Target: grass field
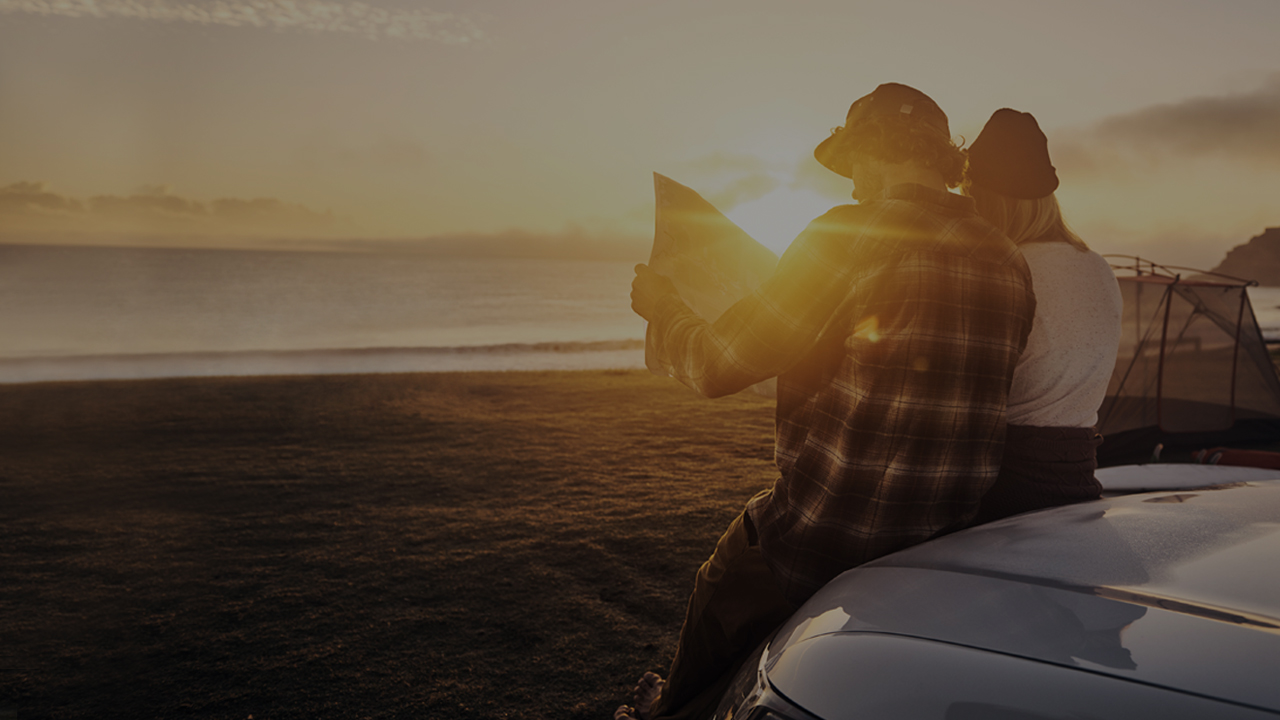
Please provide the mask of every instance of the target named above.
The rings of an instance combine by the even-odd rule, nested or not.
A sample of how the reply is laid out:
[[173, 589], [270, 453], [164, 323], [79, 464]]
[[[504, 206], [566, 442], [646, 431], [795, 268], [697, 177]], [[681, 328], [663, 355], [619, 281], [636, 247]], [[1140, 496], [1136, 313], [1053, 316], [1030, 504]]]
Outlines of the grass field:
[[572, 372], [188, 379], [0, 386], [0, 718], [171, 718], [605, 718], [623, 700], [637, 675], [668, 664], [694, 571], [747, 498], [772, 481], [772, 404], [749, 394], [707, 402], [675, 383], [640, 372]]

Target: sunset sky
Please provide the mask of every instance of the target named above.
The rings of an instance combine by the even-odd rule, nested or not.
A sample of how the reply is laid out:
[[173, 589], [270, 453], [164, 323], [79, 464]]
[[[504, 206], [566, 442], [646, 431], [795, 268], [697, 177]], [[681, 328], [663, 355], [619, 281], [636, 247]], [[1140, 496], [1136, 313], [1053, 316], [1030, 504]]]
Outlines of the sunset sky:
[[1280, 222], [1280, 6], [1275, 0], [944, 1], [560, 0], [546, 3], [476, 0], [0, 0], [0, 241], [107, 233], [113, 238], [159, 237], [182, 243], [217, 244], [222, 237], [384, 238], [508, 234], [643, 237], [652, 233], [652, 171], [696, 188], [766, 245], [781, 250], [811, 217], [848, 198], [849, 187], [812, 160], [811, 148], [842, 120], [850, 101], [886, 80], [911, 84], [933, 96], [950, 116], [953, 133], [971, 141], [993, 110], [1005, 106], [1034, 113], [1049, 134], [1067, 219], [1098, 251], [1135, 253], [1170, 264], [1214, 266], [1228, 249]]

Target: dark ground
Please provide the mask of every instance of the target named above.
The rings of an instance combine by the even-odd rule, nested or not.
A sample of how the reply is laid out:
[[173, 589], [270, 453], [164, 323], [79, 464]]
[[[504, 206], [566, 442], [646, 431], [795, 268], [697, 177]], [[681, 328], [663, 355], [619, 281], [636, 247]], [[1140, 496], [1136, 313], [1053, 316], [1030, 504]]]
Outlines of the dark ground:
[[640, 372], [448, 374], [158, 380], [0, 386], [0, 718], [387, 718], [608, 718], [642, 670], [666, 668], [695, 570], [748, 497], [773, 481], [771, 403], [748, 394], [706, 402], [675, 383]]
[[55, 718], [608, 718], [641, 672], [668, 666], [695, 569], [748, 497], [772, 482], [772, 403], [748, 394], [712, 401], [643, 372], [441, 374], [200, 379], [0, 385], [0, 719]]

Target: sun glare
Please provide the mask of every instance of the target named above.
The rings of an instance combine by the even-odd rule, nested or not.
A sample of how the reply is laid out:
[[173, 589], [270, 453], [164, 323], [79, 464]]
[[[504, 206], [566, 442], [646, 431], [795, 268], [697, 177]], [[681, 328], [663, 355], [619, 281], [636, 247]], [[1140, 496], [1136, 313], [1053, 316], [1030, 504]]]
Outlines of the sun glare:
[[741, 204], [725, 212], [726, 216], [764, 246], [781, 255], [796, 237], [811, 221], [839, 203], [815, 191], [806, 189], [791, 189], [783, 187], [775, 190], [755, 200]]

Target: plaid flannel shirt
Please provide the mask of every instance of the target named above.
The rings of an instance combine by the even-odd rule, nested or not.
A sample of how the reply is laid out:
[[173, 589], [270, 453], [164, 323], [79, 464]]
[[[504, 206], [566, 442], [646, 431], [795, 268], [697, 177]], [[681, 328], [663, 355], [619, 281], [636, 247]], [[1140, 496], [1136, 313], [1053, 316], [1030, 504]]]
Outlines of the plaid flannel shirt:
[[1029, 270], [1019, 251], [1004, 235], [976, 215], [970, 198], [909, 184], [890, 187], [879, 200], [835, 208], [811, 223], [781, 258], [774, 276], [710, 325], [674, 295], [660, 301], [654, 319], [659, 351], [672, 363], [675, 377], [709, 397], [725, 395], [778, 375], [775, 459], [781, 474], [771, 491], [756, 496], [746, 505], [763, 554], [787, 596], [798, 603], [845, 569], [964, 526], [976, 513], [979, 500], [998, 475], [1006, 427], [1006, 403], [1014, 368], [1030, 332], [1035, 303]]

